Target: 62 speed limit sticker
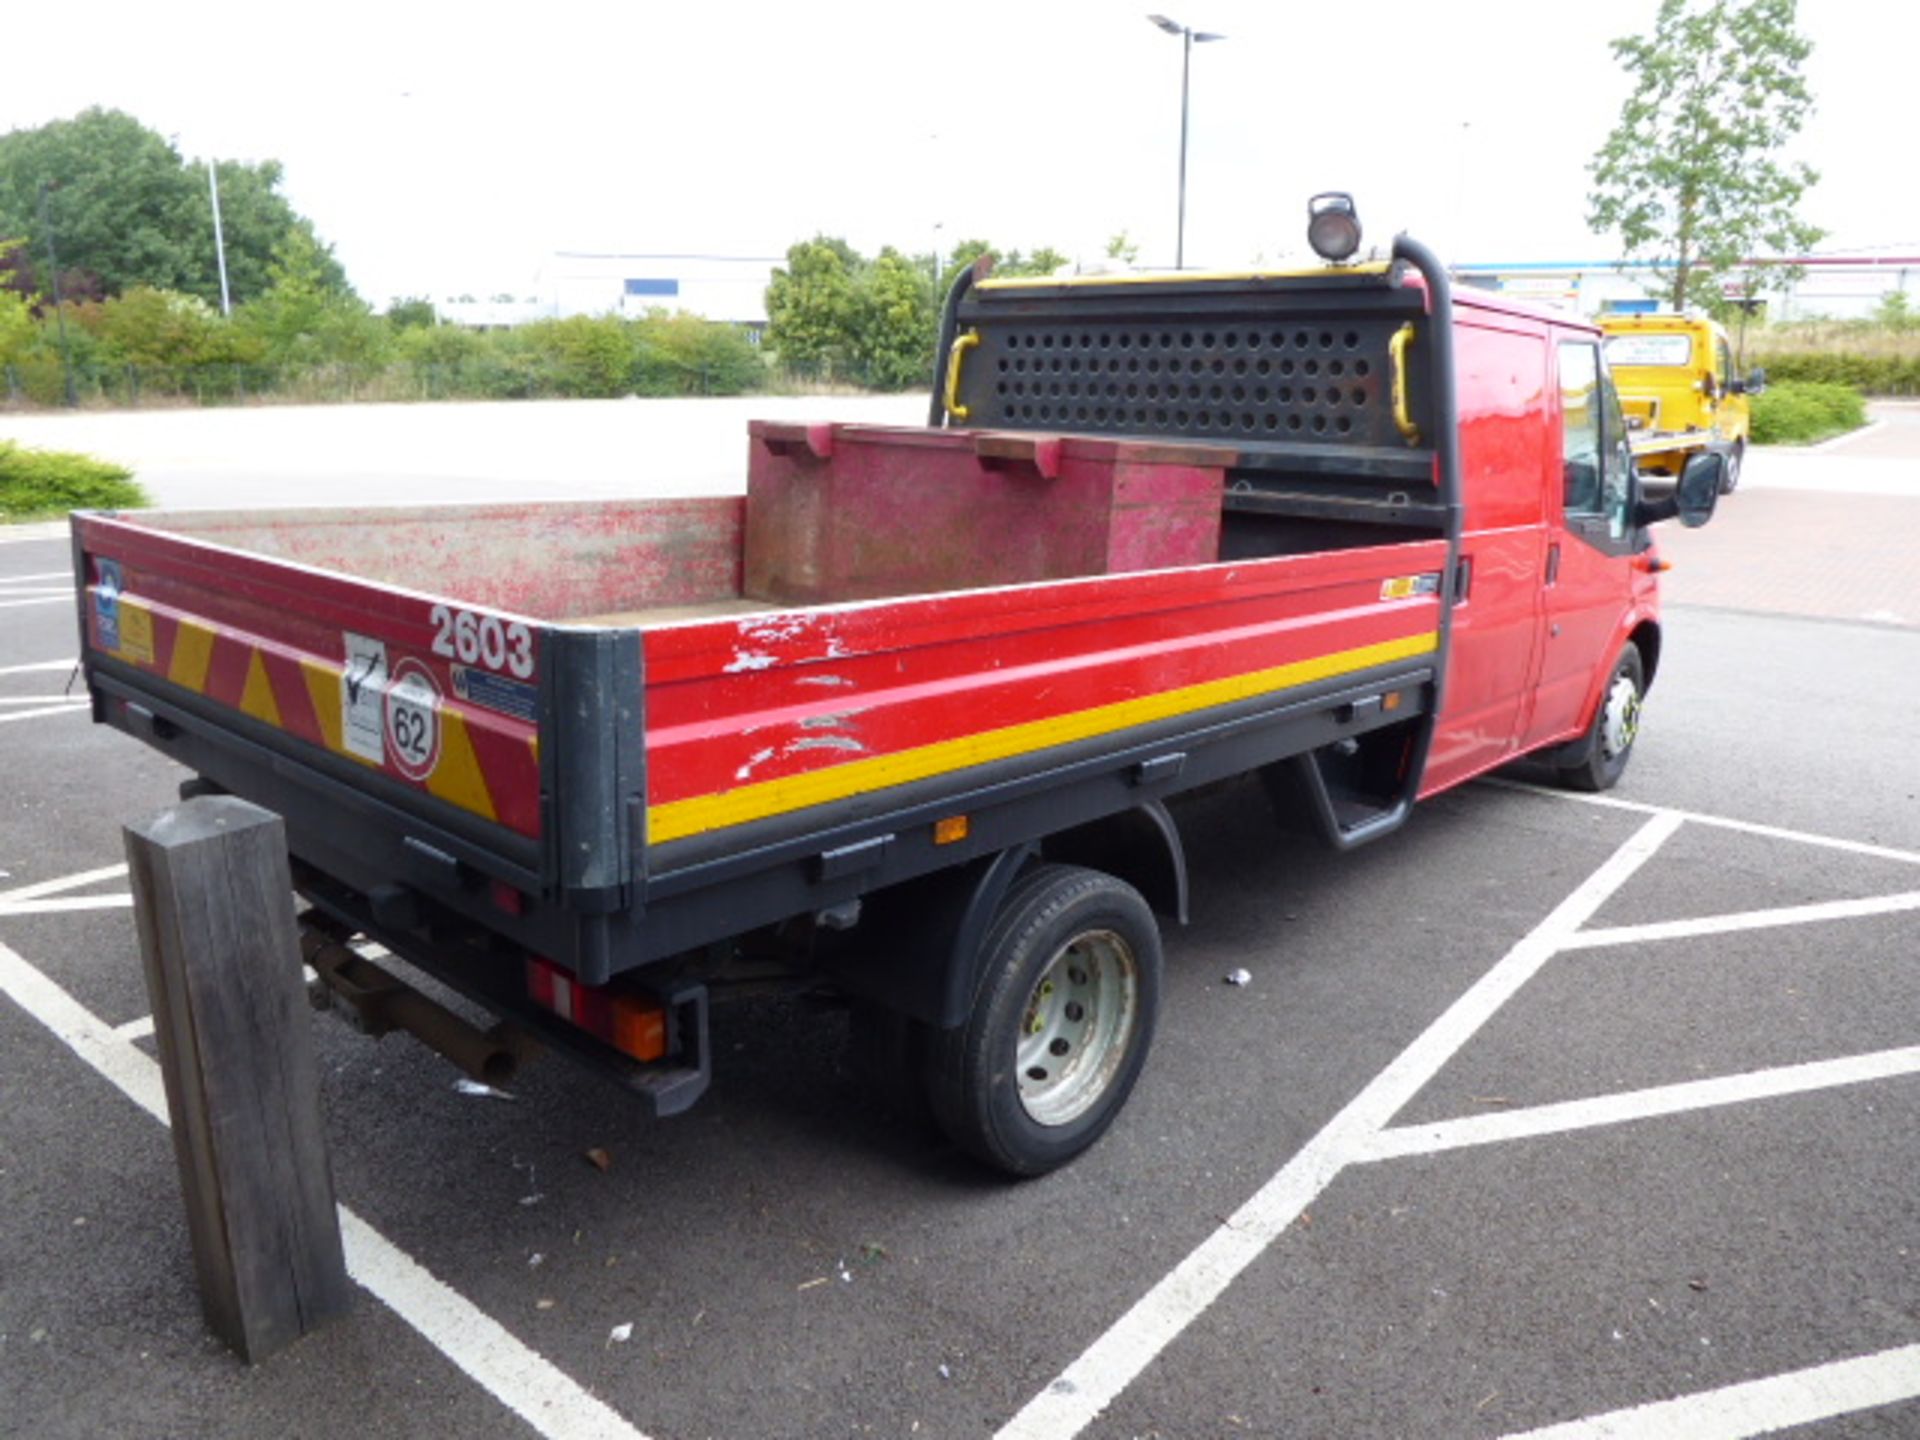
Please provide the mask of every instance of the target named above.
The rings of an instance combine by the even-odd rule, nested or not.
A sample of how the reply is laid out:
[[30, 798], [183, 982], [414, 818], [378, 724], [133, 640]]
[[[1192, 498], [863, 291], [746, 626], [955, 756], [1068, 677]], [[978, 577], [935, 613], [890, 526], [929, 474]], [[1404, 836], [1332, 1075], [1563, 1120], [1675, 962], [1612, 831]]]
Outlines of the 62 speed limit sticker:
[[394, 664], [386, 687], [384, 707], [384, 728], [387, 756], [396, 769], [409, 778], [422, 782], [433, 772], [440, 758], [440, 689], [431, 672], [419, 661], [407, 656]]

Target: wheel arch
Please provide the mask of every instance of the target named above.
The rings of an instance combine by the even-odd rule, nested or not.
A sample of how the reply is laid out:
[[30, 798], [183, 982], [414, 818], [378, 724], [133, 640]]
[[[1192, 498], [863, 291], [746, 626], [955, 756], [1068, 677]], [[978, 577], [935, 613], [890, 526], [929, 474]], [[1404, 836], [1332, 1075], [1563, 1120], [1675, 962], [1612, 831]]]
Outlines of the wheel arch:
[[1662, 629], [1658, 620], [1650, 616], [1641, 618], [1634, 626], [1627, 637], [1641, 652], [1644, 666], [1643, 689], [1650, 691], [1658, 670], [1662, 643]]
[[980, 982], [983, 942], [1004, 900], [1022, 873], [1039, 862], [1068, 864], [1106, 872], [1134, 887], [1156, 913], [1186, 923], [1189, 879], [1183, 844], [1175, 821], [1162, 802], [1153, 800], [1034, 841], [1023, 842], [959, 866], [865, 896], [860, 924], [820, 963], [849, 992], [938, 1028], [953, 1029], [967, 1018]]

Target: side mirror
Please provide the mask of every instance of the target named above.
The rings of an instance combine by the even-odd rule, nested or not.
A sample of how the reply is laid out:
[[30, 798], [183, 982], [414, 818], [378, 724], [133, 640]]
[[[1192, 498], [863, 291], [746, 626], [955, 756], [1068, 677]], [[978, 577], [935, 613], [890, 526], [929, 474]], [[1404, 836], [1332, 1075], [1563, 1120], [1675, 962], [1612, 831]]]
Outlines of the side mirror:
[[1654, 499], [1643, 498], [1636, 501], [1633, 512], [1633, 525], [1643, 528], [1676, 517], [1688, 528], [1697, 528], [1710, 520], [1715, 510], [1725, 476], [1727, 462], [1724, 455], [1716, 452], [1702, 452], [1691, 456], [1671, 492]]
[[1701, 452], [1690, 457], [1675, 488], [1674, 498], [1678, 518], [1686, 528], [1697, 528], [1707, 523], [1714, 514], [1726, 475], [1727, 460], [1724, 454], [1715, 452]]
[[1745, 391], [1750, 395], [1758, 395], [1765, 391], [1767, 380], [1766, 371], [1762, 368], [1754, 368], [1745, 381]]

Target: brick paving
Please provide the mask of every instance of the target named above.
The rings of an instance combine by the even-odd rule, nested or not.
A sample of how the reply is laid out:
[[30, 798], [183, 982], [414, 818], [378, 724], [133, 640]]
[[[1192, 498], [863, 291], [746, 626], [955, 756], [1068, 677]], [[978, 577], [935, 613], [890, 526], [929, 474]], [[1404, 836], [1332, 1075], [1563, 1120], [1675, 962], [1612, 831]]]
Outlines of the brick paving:
[[[1920, 628], [1920, 407], [1875, 405], [1879, 427], [1820, 451], [1759, 450], [1748, 461], [1749, 484], [1723, 500], [1711, 524], [1696, 531], [1665, 523], [1657, 532], [1660, 551], [1675, 567], [1661, 578], [1667, 602], [1865, 622]], [[1889, 488], [1910, 493], [1861, 493]]]

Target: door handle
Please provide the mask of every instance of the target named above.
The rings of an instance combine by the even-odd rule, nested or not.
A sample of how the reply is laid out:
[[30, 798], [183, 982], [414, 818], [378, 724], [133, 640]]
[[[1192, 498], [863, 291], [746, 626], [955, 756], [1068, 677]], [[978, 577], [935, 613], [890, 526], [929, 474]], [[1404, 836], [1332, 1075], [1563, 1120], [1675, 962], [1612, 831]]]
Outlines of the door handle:
[[1549, 544], [1547, 556], [1545, 574], [1545, 585], [1550, 586], [1556, 585], [1560, 565], [1561, 553], [1561, 548], [1558, 542]]

